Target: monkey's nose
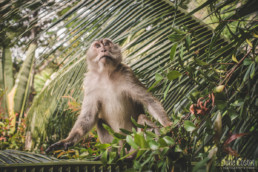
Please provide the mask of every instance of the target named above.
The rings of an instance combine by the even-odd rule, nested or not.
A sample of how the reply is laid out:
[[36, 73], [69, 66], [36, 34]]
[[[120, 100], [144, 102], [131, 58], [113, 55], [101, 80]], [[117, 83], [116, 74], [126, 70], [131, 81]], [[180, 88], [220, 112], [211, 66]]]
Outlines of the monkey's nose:
[[102, 49], [101, 52], [106, 52], [107, 50], [106, 49]]

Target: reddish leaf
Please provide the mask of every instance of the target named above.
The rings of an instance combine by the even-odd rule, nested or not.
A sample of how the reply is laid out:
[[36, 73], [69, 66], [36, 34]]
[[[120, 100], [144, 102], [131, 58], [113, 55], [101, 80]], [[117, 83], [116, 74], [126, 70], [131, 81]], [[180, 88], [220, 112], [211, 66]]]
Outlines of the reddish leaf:
[[196, 110], [197, 114], [203, 115], [203, 113], [204, 113], [202, 109], [198, 109]]
[[225, 142], [224, 145], [225, 147], [233, 141], [240, 137], [245, 136], [243, 135], [247, 135], [250, 133], [242, 133], [238, 134], [234, 134], [229, 137]]
[[201, 101], [205, 99], [202, 97], [197, 100], [197, 105], [200, 106], [201, 105], [202, 107], [202, 102]]
[[195, 104], [193, 104], [190, 106], [190, 110], [191, 114], [195, 114]]
[[239, 156], [237, 152], [230, 147], [224, 147], [224, 150], [230, 154], [237, 157]]

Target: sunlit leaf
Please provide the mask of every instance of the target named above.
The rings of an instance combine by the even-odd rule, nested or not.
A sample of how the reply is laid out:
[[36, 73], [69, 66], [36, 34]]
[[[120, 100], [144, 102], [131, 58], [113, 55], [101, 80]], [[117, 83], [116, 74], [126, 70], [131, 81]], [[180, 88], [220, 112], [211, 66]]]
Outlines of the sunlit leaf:
[[139, 148], [139, 146], [135, 143], [133, 138], [131, 137], [133, 136], [127, 135], [126, 138], [127, 143], [135, 149]]
[[146, 142], [144, 137], [142, 133], [140, 134], [135, 134], [134, 136], [134, 140], [136, 144], [142, 148], [147, 148], [148, 146], [147, 142]]
[[256, 38], [258, 38], [258, 34], [257, 34], [254, 32], [253, 31], [253, 36]]
[[156, 150], [159, 149], [159, 145], [160, 146], [156, 141], [152, 140], [148, 142], [149, 146], [152, 150]]
[[232, 60], [237, 63], [238, 63], [238, 61], [234, 53], [232, 56]]
[[179, 145], [176, 145], [175, 150], [175, 152], [182, 152], [182, 150]]
[[163, 139], [167, 144], [171, 146], [175, 144], [175, 143], [174, 139], [168, 136], [164, 136], [166, 137], [163, 137]]
[[249, 39], [246, 39], [246, 41], [250, 47], [254, 47], [253, 46]]
[[163, 77], [161, 74], [157, 73], [155, 75], [155, 79], [156, 81], [160, 81], [164, 78]]
[[214, 88], [214, 93], [219, 93], [223, 91], [225, 87], [224, 85], [220, 85]]
[[176, 43], [172, 45], [170, 52], [170, 59], [172, 62], [174, 58], [176, 53], [177, 45], [179, 44]]
[[169, 80], [173, 80], [176, 79], [182, 75], [180, 72], [173, 70], [174, 71], [170, 71], [167, 75], [167, 77]]
[[194, 131], [196, 127], [193, 122], [189, 121], [190, 120], [186, 120], [185, 122], [184, 120], [184, 127], [186, 130], [186, 131], [190, 132]]

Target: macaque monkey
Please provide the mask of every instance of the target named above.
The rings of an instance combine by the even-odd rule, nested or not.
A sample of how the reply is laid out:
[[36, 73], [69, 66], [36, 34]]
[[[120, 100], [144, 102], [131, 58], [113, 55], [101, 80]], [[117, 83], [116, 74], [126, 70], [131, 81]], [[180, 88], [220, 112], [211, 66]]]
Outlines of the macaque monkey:
[[88, 71], [84, 80], [84, 97], [80, 114], [67, 138], [51, 145], [45, 152], [48, 152], [57, 148], [58, 147], [63, 147], [66, 151], [70, 145], [71, 146], [78, 142], [84, 135], [92, 129], [95, 124], [97, 125], [97, 132], [101, 143], [110, 143], [114, 139], [102, 125], [103, 123], [111, 127], [116, 132], [121, 133], [120, 128], [121, 128], [131, 131], [133, 127], [135, 127], [131, 121], [131, 117], [132, 117], [141, 124], [145, 123], [154, 126], [154, 124], [144, 115], [144, 106], [148, 111], [149, 113], [165, 127], [169, 126], [172, 124], [160, 102], [150, 94], [147, 90], [134, 75], [132, 70], [126, 65], [122, 63], [122, 56], [120, 47], [107, 38], [94, 41], [87, 52], [87, 59]]

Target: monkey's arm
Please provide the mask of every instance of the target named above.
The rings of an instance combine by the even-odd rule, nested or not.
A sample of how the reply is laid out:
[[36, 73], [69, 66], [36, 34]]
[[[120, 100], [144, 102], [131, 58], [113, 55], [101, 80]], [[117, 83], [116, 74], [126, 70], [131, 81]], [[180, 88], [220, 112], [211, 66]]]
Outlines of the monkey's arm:
[[48, 152], [55, 149], [59, 147], [64, 147], [65, 150], [67, 150], [69, 146], [71, 146], [78, 142], [87, 132], [91, 130], [97, 121], [97, 105], [98, 107], [97, 102], [86, 96], [85, 96], [82, 104], [82, 108], [81, 112], [76, 121], [71, 131], [66, 139], [61, 140], [58, 142], [53, 144], [46, 149], [46, 152]]
[[127, 79], [129, 82], [125, 88], [125, 93], [134, 100], [139, 102], [143, 104], [147, 109], [149, 113], [165, 127], [168, 126], [170, 126], [172, 123], [168, 117], [163, 107], [159, 101], [150, 93], [147, 90], [138, 80], [138, 79], [133, 76], [131, 76], [129, 80]]

